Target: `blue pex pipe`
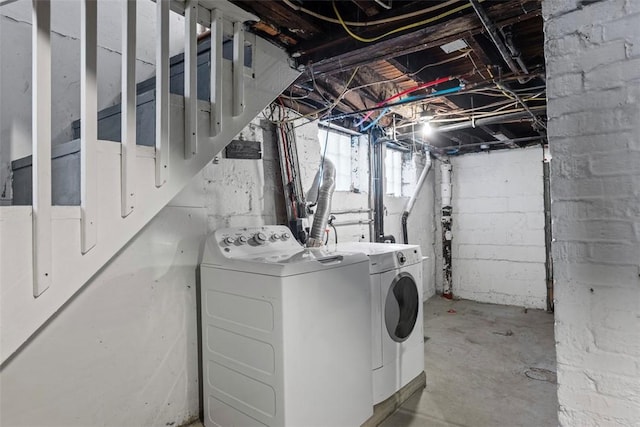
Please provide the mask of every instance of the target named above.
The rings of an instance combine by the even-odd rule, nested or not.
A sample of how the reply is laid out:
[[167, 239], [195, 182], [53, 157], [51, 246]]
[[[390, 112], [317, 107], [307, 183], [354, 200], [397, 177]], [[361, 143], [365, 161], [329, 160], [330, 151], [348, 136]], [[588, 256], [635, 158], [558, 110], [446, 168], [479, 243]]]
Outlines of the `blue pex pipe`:
[[361, 132], [364, 132], [368, 130], [377, 124], [382, 117], [391, 109], [389, 108], [385, 108], [379, 116], [368, 125], [363, 128], [360, 129]]
[[411, 102], [419, 100], [426, 99], [457, 92], [463, 89], [465, 87], [461, 85], [456, 87], [455, 87], [434, 92], [426, 95], [416, 96], [410, 96], [398, 102], [393, 104], [389, 104], [377, 118], [365, 127], [360, 129], [361, 133], [369, 129], [375, 125], [388, 111], [391, 107], [405, 104]]

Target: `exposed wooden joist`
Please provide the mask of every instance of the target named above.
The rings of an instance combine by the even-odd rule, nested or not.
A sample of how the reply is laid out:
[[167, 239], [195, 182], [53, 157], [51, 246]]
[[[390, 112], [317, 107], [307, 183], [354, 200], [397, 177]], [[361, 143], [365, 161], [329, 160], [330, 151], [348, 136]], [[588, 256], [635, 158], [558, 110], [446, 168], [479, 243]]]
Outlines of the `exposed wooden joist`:
[[[464, 39], [467, 44], [472, 50], [471, 54], [475, 63], [478, 68], [477, 71], [482, 75], [486, 73], [487, 67], [493, 66], [493, 61], [489, 57], [482, 46], [478, 43], [474, 36], [470, 35]], [[485, 76], [482, 77], [485, 78]]]
[[[475, 15], [471, 14], [426, 27], [375, 43], [364, 45], [349, 38], [344, 38], [337, 39], [323, 45], [321, 49], [316, 49], [311, 55], [306, 55], [302, 46], [302, 63], [313, 62], [313, 69], [316, 74], [330, 74], [342, 71], [346, 71], [358, 66], [380, 60], [384, 60], [429, 49], [457, 39], [462, 35], [467, 36], [482, 33], [484, 29]], [[507, 25], [530, 19], [539, 15], [542, 11], [538, 10], [522, 15], [521, 0], [513, 0], [508, 2], [496, 3], [489, 8], [489, 13], [502, 18], [497, 22], [498, 26]]]
[[[439, 102], [445, 105], [452, 110], [456, 110], [460, 108], [458, 105], [444, 96], [436, 98], [430, 98], [429, 103]], [[391, 59], [387, 61], [391, 64], [404, 74], [409, 74], [414, 70], [410, 70], [398, 61], [394, 59]], [[413, 76], [417, 83], [421, 83], [424, 81], [416, 76]]]

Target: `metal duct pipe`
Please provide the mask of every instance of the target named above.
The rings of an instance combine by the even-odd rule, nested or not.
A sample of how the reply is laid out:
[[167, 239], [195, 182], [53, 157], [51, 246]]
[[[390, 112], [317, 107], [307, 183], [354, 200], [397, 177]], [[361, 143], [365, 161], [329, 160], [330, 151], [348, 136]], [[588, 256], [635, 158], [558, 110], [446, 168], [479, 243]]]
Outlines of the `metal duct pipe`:
[[414, 192], [408, 202], [402, 215], [402, 228], [403, 240], [405, 244], [408, 244], [408, 218], [415, 204], [418, 195], [431, 168], [432, 163], [430, 155], [427, 152], [426, 157], [427, 162], [424, 166], [415, 188]]
[[533, 137], [526, 137], [509, 139], [503, 140], [489, 141], [485, 141], [477, 143], [473, 143], [460, 145], [454, 145], [442, 147], [436, 147], [440, 150], [444, 151], [456, 149], [465, 148], [480, 147], [484, 145], [493, 145], [508, 144], [510, 143], [515, 144], [527, 142], [538, 141], [543, 141], [546, 139], [541, 136], [535, 136]]
[[[321, 165], [314, 179], [314, 183], [320, 183], [320, 185], [316, 184], [313, 188], [317, 188], [317, 203], [312, 226], [306, 246], [309, 247], [319, 247], [323, 245], [323, 238], [331, 209], [331, 201], [335, 186], [335, 180], [336, 172], [334, 164], [328, 158], [323, 158]], [[308, 194], [315, 194], [312, 189]]]
[[[434, 127], [434, 130], [439, 133], [454, 131], [491, 124], [502, 123], [513, 120], [522, 119], [527, 119], [530, 117], [530, 113], [526, 111], [521, 111], [519, 112], [511, 113], [489, 117], [466, 121], [464, 122], [436, 127]], [[416, 131], [399, 135], [399, 137], [415, 136], [419, 134], [419, 131]], [[546, 111], [546, 107], [539, 108], [537, 107], [530, 107], [530, 110], [543, 112]]]
[[[445, 132], [452, 131], [485, 125], [498, 123], [502, 123], [506, 121], [521, 119], [529, 117], [529, 112], [525, 111], [510, 113], [493, 117], [488, 117], [479, 119], [471, 120], [465, 122], [442, 126], [436, 128], [437, 132]], [[546, 108], [539, 109], [546, 111]]]
[[528, 70], [522, 59], [521, 53], [515, 46], [513, 39], [513, 34], [511, 30], [505, 31], [503, 30], [501, 31], [503, 35], [505, 40], [505, 44], [509, 50], [512, 56], [518, 64], [525, 74], [528, 74]]
[[[499, 35], [497, 29], [484, 9], [480, 4], [478, 0], [469, 0], [479, 19], [487, 31], [490, 38], [498, 50], [500, 54], [512, 72], [516, 74], [528, 73], [527, 69], [521, 70], [513, 59], [509, 50]], [[519, 83], [524, 83], [526, 79], [519, 79]]]

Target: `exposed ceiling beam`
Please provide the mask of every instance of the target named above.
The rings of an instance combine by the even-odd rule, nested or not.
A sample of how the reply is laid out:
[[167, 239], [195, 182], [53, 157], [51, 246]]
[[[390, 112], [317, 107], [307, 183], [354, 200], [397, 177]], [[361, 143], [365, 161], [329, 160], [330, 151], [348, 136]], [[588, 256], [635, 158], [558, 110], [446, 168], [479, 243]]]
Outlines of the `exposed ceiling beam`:
[[471, 54], [475, 63], [478, 68], [475, 70], [485, 79], [488, 77], [483, 75], [487, 73], [487, 68], [493, 66], [493, 62], [487, 54], [483, 47], [480, 45], [474, 36], [469, 36], [464, 39], [465, 43], [470, 47], [472, 51]]
[[[314, 73], [321, 74], [329, 74], [352, 69], [357, 66], [379, 60], [385, 60], [435, 47], [462, 37], [466, 38], [483, 32], [484, 28], [475, 14], [470, 14], [426, 27], [374, 43], [364, 45], [347, 37], [343, 37], [313, 48], [306, 49], [300, 45], [301, 63], [313, 62]], [[491, 15], [502, 17], [496, 25], [501, 26], [508, 25], [535, 17], [540, 15], [541, 10], [535, 10], [526, 14], [521, 13], [522, 0], [511, 0], [499, 3], [494, 3], [488, 10]]]

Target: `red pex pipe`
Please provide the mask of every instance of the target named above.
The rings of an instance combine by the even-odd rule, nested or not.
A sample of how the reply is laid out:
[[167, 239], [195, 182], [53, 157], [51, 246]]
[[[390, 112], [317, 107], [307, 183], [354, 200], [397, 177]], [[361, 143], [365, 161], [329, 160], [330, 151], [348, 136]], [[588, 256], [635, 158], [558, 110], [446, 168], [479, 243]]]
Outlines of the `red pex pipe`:
[[[376, 104], [376, 108], [377, 107], [383, 106], [389, 102], [394, 100], [402, 96], [415, 91], [433, 86], [452, 80], [455, 77], [447, 77], [439, 78], [430, 82], [424, 83], [412, 88], [403, 91], [399, 93]], [[373, 113], [372, 111], [365, 115], [365, 117], [355, 126], [359, 126], [367, 120]]]

